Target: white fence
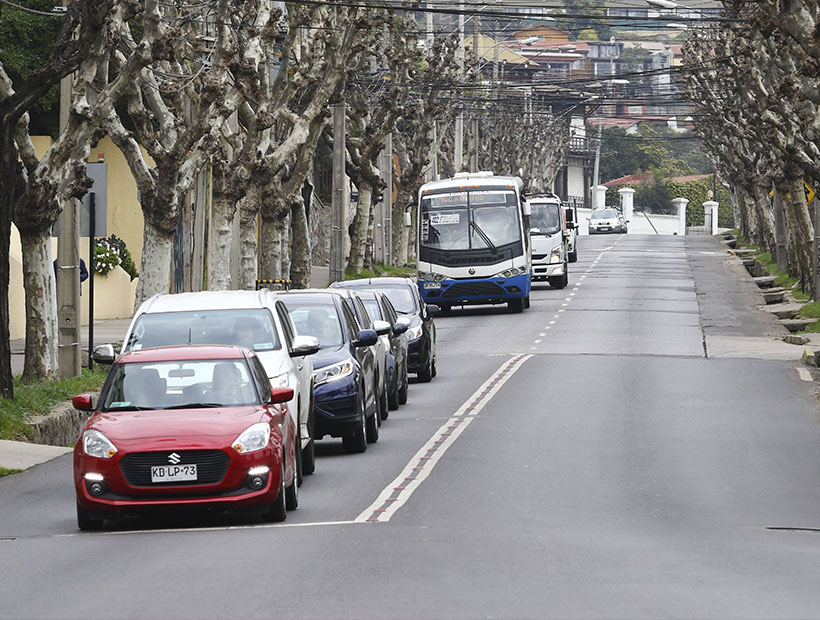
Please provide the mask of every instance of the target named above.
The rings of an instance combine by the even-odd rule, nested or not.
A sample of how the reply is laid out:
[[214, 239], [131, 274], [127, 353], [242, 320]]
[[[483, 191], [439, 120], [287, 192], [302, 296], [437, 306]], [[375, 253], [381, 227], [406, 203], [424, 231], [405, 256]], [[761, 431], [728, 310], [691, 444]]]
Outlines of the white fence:
[[[643, 211], [634, 211], [628, 227], [628, 234], [656, 234], [671, 235], [678, 233], [679, 219], [677, 215], [663, 215], [641, 212]], [[578, 208], [579, 230], [579, 234], [588, 235], [588, 218], [590, 214], [590, 209]]]

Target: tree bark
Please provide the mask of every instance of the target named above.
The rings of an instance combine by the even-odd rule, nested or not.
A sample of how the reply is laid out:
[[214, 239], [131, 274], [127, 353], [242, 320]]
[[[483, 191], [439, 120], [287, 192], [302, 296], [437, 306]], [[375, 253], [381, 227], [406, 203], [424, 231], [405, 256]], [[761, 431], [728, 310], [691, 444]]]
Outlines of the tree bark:
[[171, 283], [171, 271], [173, 259], [174, 234], [163, 231], [146, 218], [144, 223], [143, 248], [139, 279], [136, 292], [135, 312], [146, 299], [156, 294], [169, 292]]
[[207, 280], [208, 290], [228, 290], [231, 286], [230, 264], [231, 260], [232, 225], [236, 210], [236, 202], [232, 193], [225, 191], [225, 162], [212, 166], [213, 174], [213, 187], [211, 217], [208, 234], [208, 249], [207, 253], [208, 269], [208, 275]]
[[784, 196], [784, 203], [787, 213], [787, 220], [790, 231], [789, 239], [793, 255], [796, 262], [794, 276], [801, 278], [804, 291], [813, 299], [815, 294], [813, 272], [814, 266], [813, 253], [814, 229], [812, 219], [806, 204], [803, 188], [803, 179], [802, 173], [797, 177], [788, 178], [788, 198]]
[[25, 290], [26, 326], [25, 357], [22, 380], [52, 379], [56, 374], [58, 366], [56, 346], [57, 332], [55, 288], [53, 284], [54, 272], [49, 250], [50, 234], [40, 234], [21, 231], [21, 241], [23, 260], [23, 281]]
[[260, 279], [273, 279], [278, 278], [279, 270], [279, 262], [280, 254], [278, 246], [277, 222], [274, 214], [267, 214], [263, 212], [260, 218], [258, 265], [257, 271]]
[[757, 227], [750, 232], [751, 238], [757, 245], [764, 247], [771, 253], [773, 257], [776, 256], [776, 245], [774, 223], [774, 215], [771, 208], [768, 194], [769, 188], [757, 183], [751, 188], [753, 205]]
[[10, 275], [10, 251], [11, 217], [14, 201], [14, 188], [15, 170], [18, 165], [17, 157], [13, 147], [12, 133], [8, 124], [2, 119], [0, 123], [0, 147], [2, 171], [0, 171], [0, 396], [10, 399], [14, 398], [13, 378], [11, 364], [9, 293]]
[[308, 288], [310, 284], [310, 277], [311, 257], [308, 224], [304, 201], [300, 192], [291, 198], [291, 254], [290, 277], [292, 288]]
[[364, 263], [371, 208], [372, 186], [370, 182], [362, 176], [359, 183], [359, 192], [356, 212], [353, 223], [354, 230], [351, 241], [351, 250], [348, 262], [348, 270], [354, 273], [359, 273], [363, 270]]
[[259, 213], [258, 204], [258, 187], [252, 184], [246, 196], [240, 203], [240, 243], [239, 288], [246, 290], [255, 290], [258, 276], [258, 259], [257, 252], [258, 234], [257, 221]]

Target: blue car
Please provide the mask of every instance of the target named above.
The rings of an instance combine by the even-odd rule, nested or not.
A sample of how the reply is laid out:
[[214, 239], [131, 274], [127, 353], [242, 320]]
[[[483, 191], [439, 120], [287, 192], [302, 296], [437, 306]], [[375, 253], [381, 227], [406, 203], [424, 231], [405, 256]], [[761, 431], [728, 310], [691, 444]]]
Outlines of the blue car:
[[319, 341], [320, 349], [313, 357], [315, 440], [328, 436], [342, 438], [345, 452], [365, 452], [368, 443], [377, 442], [379, 434], [379, 408], [377, 399], [378, 391], [374, 346], [379, 339], [374, 329], [363, 329], [338, 292], [323, 289], [294, 291], [280, 294], [298, 334], [315, 336]]

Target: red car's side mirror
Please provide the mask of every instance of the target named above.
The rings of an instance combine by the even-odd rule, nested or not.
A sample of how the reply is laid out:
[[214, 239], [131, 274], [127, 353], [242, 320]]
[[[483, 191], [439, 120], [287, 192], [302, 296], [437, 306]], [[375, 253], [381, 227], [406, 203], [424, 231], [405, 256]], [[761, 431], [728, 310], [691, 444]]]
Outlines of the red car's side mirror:
[[90, 411], [93, 409], [92, 404], [92, 396], [89, 394], [84, 394], [73, 397], [72, 402], [74, 408], [81, 411]]
[[294, 396], [294, 392], [293, 388], [287, 387], [276, 387], [272, 388], [271, 397], [271, 403], [283, 403], [292, 400]]

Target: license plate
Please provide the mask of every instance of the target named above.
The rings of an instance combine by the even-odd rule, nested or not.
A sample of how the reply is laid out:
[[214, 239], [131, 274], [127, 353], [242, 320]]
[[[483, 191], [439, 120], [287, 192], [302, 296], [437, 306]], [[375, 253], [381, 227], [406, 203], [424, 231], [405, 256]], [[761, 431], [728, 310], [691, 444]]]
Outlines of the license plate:
[[426, 289], [439, 289], [441, 288], [441, 284], [437, 282], [424, 282], [422, 286]]
[[197, 464], [188, 464], [184, 465], [151, 466], [151, 479], [153, 483], [166, 482], [191, 481], [197, 480]]

